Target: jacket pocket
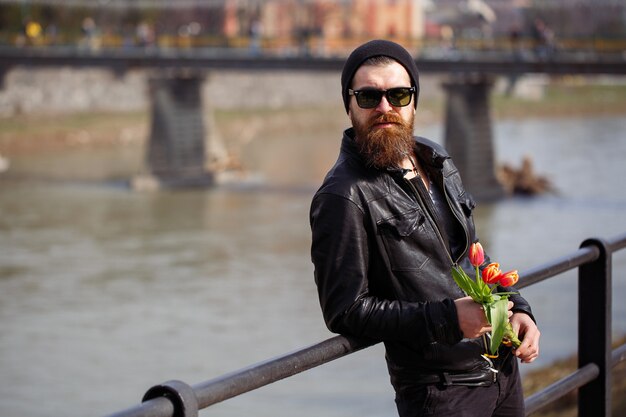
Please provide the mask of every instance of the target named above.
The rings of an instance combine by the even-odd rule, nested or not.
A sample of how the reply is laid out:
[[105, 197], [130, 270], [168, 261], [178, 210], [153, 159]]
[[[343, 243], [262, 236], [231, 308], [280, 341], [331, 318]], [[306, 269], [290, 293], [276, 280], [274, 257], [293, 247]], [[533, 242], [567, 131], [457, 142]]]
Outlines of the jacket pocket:
[[379, 220], [377, 226], [392, 270], [400, 271], [415, 270], [421, 269], [428, 260], [423, 251], [418, 250], [418, 241], [423, 240], [428, 234], [424, 232], [423, 227], [425, 220], [424, 214], [418, 209], [414, 209], [396, 216], [386, 218]]
[[471, 241], [475, 241], [475, 228], [473, 220], [473, 213], [476, 206], [476, 203], [472, 196], [468, 192], [463, 192], [458, 199], [462, 212], [465, 217], [465, 222], [468, 233]]
[[459, 202], [465, 216], [469, 218], [470, 217], [471, 217], [474, 210], [476, 206], [476, 202], [475, 201], [471, 195], [467, 193], [464, 193], [459, 196]]
[[425, 217], [419, 209], [414, 209], [412, 210], [401, 214], [401, 215], [384, 218], [378, 222], [378, 227], [382, 230], [394, 233], [401, 237], [406, 237], [412, 234], [424, 221]]

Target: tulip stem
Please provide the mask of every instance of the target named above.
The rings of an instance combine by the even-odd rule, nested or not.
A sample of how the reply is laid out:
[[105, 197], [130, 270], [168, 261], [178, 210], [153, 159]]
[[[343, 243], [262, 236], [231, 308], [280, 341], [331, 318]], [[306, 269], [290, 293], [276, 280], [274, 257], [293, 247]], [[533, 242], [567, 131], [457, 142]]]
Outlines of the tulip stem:
[[507, 322], [505, 329], [504, 335], [504, 339], [505, 339], [511, 342], [513, 348], [518, 348], [521, 346], [521, 342], [517, 336], [514, 332], [512, 326], [510, 322]]

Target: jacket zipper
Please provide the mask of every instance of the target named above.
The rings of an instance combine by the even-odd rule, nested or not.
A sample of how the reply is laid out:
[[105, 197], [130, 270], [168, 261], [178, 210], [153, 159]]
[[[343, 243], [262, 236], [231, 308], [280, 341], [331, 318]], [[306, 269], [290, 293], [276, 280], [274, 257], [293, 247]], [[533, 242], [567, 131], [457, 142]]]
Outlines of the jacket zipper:
[[[447, 246], [441, 232], [440, 227], [434, 217], [432, 213], [432, 209], [419, 192], [414, 184], [410, 180], [406, 179], [405, 180], [417, 198], [420, 203], [426, 208], [426, 212], [429, 217], [429, 219], [434, 226], [435, 231], [439, 241], [452, 265], [455, 265], [455, 263], [450, 252], [450, 250]], [[421, 179], [418, 174], [417, 178]]]
[[456, 265], [458, 262], [468, 250], [470, 243], [470, 239], [469, 232], [466, 225], [458, 215], [456, 210], [453, 209], [447, 189], [444, 182], [442, 185], [442, 189], [444, 194], [446, 198], [447, 203], [451, 211], [457, 220], [461, 225], [464, 231], [466, 239], [465, 240], [466, 244], [464, 249], [459, 257], [454, 264]]
[[[469, 233], [465, 224], [465, 223], [460, 220], [455, 210], [452, 208], [447, 190], [443, 181], [442, 189], [446, 198], [446, 201], [450, 209], [463, 228], [466, 238], [466, 243], [464, 251], [456, 262], [454, 261], [450, 250], [447, 246], [441, 232], [440, 226], [436, 221], [432, 213], [432, 205], [425, 201], [426, 199], [422, 196], [413, 183], [409, 180], [405, 179], [413, 193], [426, 209], [426, 212], [430, 219], [433, 225], [439, 241], [452, 265], [455, 266], [467, 250], [469, 243]], [[483, 334], [482, 342], [486, 352], [490, 351], [488, 345], [486, 338]], [[421, 179], [419, 175], [415, 178]], [[424, 191], [427, 191], [424, 186]]]
[[[445, 182], [442, 182], [442, 189], [446, 198], [447, 203], [456, 219], [458, 220], [462, 227], [464, 231], [466, 239], [465, 238], [466, 243], [465, 247], [457, 261], [458, 262], [466, 252], [468, 250], [470, 238], [466, 225], [459, 217], [457, 213], [453, 208], [451, 204], [450, 197], [449, 197], [447, 188], [445, 186]], [[485, 352], [489, 352], [489, 345], [486, 337], [483, 333], [482, 339], [483, 347], [485, 348]], [[493, 382], [496, 383], [497, 374], [496, 370], [493, 375]]]

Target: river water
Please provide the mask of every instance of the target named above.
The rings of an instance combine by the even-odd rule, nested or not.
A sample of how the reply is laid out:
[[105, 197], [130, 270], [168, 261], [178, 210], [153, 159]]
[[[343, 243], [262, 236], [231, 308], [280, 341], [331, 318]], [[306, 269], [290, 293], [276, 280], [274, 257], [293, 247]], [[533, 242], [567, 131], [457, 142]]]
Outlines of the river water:
[[[249, 143], [242, 155], [245, 164], [260, 175], [253, 184], [191, 191], [132, 192], [120, 181], [142, 168], [138, 150], [81, 151], [12, 160], [12, 179], [0, 180], [0, 373], [0, 415], [4, 417], [30, 417], [106, 415], [139, 403], [149, 386], [176, 378], [192, 385], [332, 337], [321, 320], [309, 255], [308, 207], [312, 193], [337, 154], [339, 132], [316, 133], [294, 138]], [[528, 269], [576, 250], [583, 239], [590, 237], [611, 238], [626, 231], [626, 136], [626, 117], [509, 121], [495, 125], [497, 160], [518, 165], [525, 154], [533, 159], [536, 171], [549, 177], [558, 192], [534, 198], [512, 198], [478, 207], [476, 220], [483, 245], [505, 269]], [[204, 410], [202, 416], [394, 416], [395, 410], [380, 345]], [[533, 306], [542, 331], [542, 358], [523, 370], [537, 369], [576, 351], [576, 273], [570, 273], [522, 291]], [[626, 334], [626, 256], [614, 256], [613, 336]], [[440, 127], [430, 127], [419, 133], [437, 140], [442, 136]]]

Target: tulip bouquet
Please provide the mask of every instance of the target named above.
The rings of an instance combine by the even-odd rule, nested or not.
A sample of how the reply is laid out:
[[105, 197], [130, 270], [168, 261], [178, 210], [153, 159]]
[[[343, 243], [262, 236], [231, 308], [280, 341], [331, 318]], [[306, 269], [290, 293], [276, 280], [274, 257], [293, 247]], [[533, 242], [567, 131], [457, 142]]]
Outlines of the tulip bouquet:
[[507, 292], [494, 292], [498, 285], [508, 287], [517, 283], [519, 276], [517, 270], [502, 272], [498, 263], [490, 263], [481, 272], [479, 266], [484, 263], [485, 257], [483, 249], [480, 243], [475, 243], [470, 246], [469, 255], [470, 263], [475, 267], [476, 273], [475, 279], [470, 278], [464, 270], [457, 265], [452, 268], [452, 277], [461, 289], [476, 302], [482, 305], [488, 320], [492, 327], [489, 350], [492, 357], [496, 357], [500, 343], [517, 348], [521, 344], [508, 319], [508, 296], [515, 293]]

